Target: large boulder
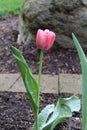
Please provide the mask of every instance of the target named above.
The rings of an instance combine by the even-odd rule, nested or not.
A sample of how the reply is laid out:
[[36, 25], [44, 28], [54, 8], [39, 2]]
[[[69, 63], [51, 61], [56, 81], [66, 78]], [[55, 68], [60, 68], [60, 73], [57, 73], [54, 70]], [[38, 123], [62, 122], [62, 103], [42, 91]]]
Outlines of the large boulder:
[[56, 44], [58, 45], [65, 48], [73, 48], [74, 44], [73, 44], [71, 35], [73, 31], [82, 45], [82, 47], [87, 48], [87, 0], [24, 0], [24, 4], [23, 4], [20, 16], [20, 32], [22, 39], [25, 44], [27, 44], [35, 42], [35, 37], [37, 29], [41, 28], [42, 29], [49, 29], [55, 32], [57, 37], [56, 38], [55, 46]]

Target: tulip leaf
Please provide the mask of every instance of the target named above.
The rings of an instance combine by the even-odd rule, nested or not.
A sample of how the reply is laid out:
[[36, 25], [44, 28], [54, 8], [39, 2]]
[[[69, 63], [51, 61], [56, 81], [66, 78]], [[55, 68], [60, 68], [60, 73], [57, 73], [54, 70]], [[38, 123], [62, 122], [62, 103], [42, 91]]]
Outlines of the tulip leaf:
[[[46, 122], [51, 114], [53, 113], [55, 105], [53, 104], [49, 104], [51, 105], [47, 105], [41, 112], [38, 117], [39, 117], [39, 128], [40, 130], [42, 126], [45, 125]], [[36, 130], [35, 127], [36, 126], [34, 122], [33, 129], [34, 130]]]
[[53, 130], [53, 127], [54, 129], [56, 125], [65, 119], [71, 117], [72, 116], [72, 112], [77, 111], [81, 110], [80, 109], [80, 99], [79, 98], [75, 96], [72, 96], [68, 98], [60, 98], [56, 106], [58, 111], [58, 109], [60, 109], [59, 112], [58, 118], [54, 121], [51, 127], [51, 130]]
[[70, 108], [72, 112], [75, 111], [79, 111], [80, 109], [80, 99], [76, 96], [72, 96], [68, 98], [62, 98], [63, 102], [64, 100], [64, 104], [65, 104], [70, 107]]
[[12, 46], [11, 47], [12, 51], [17, 61], [21, 74], [25, 87], [29, 97], [32, 108], [34, 112], [35, 115], [36, 113], [36, 112], [38, 108], [38, 84], [34, 78], [31, 71], [26, 62], [23, 56], [20, 51], [16, 48]]
[[87, 101], [87, 57], [86, 57], [84, 52], [78, 40], [74, 34], [72, 33], [73, 42], [74, 42], [76, 48], [80, 59], [82, 72], [82, 130], [87, 130], [87, 103], [86, 105]]
[[[39, 130], [53, 130], [56, 126], [58, 124], [65, 119], [70, 117], [72, 116], [72, 112], [75, 111], [79, 111], [80, 109], [80, 100], [77, 98], [79, 97], [73, 96], [69, 98], [59, 98], [59, 99], [56, 106], [54, 107], [53, 105], [51, 109], [49, 107], [51, 106], [48, 106], [42, 110], [43, 111], [39, 114], [38, 119], [39, 117], [39, 123], [40, 121], [39, 126]], [[35, 130], [34, 128], [33, 130]], [[47, 113], [49, 114], [46, 114]]]

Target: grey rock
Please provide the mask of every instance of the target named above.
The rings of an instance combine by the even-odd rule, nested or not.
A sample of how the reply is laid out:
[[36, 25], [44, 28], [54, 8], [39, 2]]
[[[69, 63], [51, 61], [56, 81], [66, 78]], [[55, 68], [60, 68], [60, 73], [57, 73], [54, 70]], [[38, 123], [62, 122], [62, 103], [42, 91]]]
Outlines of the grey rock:
[[20, 16], [20, 33], [24, 44], [28, 44], [33, 43], [35, 42], [35, 38], [37, 30], [37, 29], [41, 28], [42, 29], [49, 29], [55, 32], [56, 34], [56, 39], [55, 46], [60, 46], [66, 48], [73, 48], [74, 46], [72, 39], [72, 32], [74, 33], [80, 42], [82, 46], [82, 47], [87, 48], [87, 0], [25, 0], [23, 5], [22, 8]]

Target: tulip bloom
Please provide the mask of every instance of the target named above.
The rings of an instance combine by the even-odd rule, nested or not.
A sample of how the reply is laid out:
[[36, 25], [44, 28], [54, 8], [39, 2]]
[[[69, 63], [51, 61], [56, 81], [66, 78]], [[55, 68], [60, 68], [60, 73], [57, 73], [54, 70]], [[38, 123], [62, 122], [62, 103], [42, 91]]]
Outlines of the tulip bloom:
[[38, 29], [36, 39], [36, 46], [41, 49], [45, 50], [49, 50], [52, 46], [55, 40], [56, 35], [55, 34], [54, 32], [50, 31], [47, 29], [43, 31], [44, 30]]

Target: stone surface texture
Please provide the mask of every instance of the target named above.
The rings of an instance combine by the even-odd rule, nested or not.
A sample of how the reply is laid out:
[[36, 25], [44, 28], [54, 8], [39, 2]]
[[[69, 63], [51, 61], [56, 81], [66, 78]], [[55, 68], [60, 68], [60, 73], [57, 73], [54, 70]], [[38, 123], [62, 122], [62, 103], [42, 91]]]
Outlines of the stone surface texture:
[[23, 5], [22, 8], [20, 16], [20, 32], [23, 42], [26, 44], [34, 43], [35, 42], [35, 38], [36, 32], [38, 28], [45, 29], [49, 29], [55, 32], [56, 34], [56, 40], [55, 45], [60, 46], [66, 48], [73, 48], [74, 46], [71, 36], [71, 35], [73, 31], [80, 42], [82, 46], [82, 47], [87, 48], [87, 0], [25, 0]]
[[[0, 80], [1, 78], [0, 83], [0, 92], [6, 91], [11, 92], [26, 92], [23, 81], [22, 80], [21, 75], [18, 73], [13, 74], [9, 73], [10, 74], [0, 74]], [[51, 75], [42, 75], [41, 78], [41, 92], [44, 93], [54, 93], [58, 94], [58, 75], [53, 76]], [[38, 75], [34, 75], [35, 79], [38, 79]]]
[[65, 74], [61, 73], [60, 75], [59, 73], [59, 89], [58, 89], [60, 93], [72, 93], [76, 95], [77, 94], [82, 94], [82, 75], [72, 74]]
[[[67, 93], [78, 95], [76, 94], [82, 94], [82, 75], [74, 74], [67, 74], [61, 73], [58, 75], [53, 75], [55, 76], [50, 75], [46, 74], [48, 75], [42, 75], [41, 78], [41, 90], [39, 90], [43, 93], [52, 93], [56, 94]], [[19, 73], [12, 74], [10, 73], [8, 74], [0, 74], [0, 92], [5, 92], [3, 91], [12, 92], [26, 92], [22, 79]], [[35, 79], [36, 79], [39, 77], [36, 75], [34, 75]]]

